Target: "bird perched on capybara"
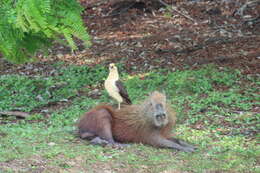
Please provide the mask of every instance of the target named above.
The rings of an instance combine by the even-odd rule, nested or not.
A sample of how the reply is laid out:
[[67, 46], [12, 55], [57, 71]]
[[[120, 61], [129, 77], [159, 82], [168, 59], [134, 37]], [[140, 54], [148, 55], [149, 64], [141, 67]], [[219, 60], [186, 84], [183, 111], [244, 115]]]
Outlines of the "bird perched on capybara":
[[121, 145], [121, 143], [141, 143], [151, 145], [157, 147], [162, 147], [175, 149], [187, 152], [192, 152], [196, 149], [191, 145], [186, 143], [186, 142], [173, 138], [173, 134], [171, 132], [176, 120], [176, 115], [172, 108], [167, 104], [165, 95], [157, 91], [153, 91], [148, 98], [141, 103], [137, 105], [125, 105], [120, 109], [114, 109], [113, 107], [106, 105], [101, 105], [94, 108], [85, 114], [80, 120], [78, 124], [79, 132], [81, 138], [90, 139], [92, 143], [99, 144], [103, 144], [105, 143], [115, 145]]
[[105, 88], [109, 95], [116, 100], [117, 100], [118, 104], [118, 109], [120, 109], [120, 106], [122, 102], [124, 102], [128, 104], [132, 104], [132, 103], [127, 92], [126, 88], [122, 82], [120, 81], [119, 76], [118, 70], [115, 64], [114, 63], [110, 63], [112, 64], [109, 64], [109, 73], [108, 77], [105, 81], [104, 86], [105, 84]]

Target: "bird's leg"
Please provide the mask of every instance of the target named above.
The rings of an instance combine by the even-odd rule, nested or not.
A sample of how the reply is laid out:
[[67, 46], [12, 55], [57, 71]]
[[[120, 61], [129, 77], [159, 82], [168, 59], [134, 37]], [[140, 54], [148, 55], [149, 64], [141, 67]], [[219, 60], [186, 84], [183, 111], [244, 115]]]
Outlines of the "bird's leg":
[[118, 104], [118, 108], [120, 111], [120, 101]]

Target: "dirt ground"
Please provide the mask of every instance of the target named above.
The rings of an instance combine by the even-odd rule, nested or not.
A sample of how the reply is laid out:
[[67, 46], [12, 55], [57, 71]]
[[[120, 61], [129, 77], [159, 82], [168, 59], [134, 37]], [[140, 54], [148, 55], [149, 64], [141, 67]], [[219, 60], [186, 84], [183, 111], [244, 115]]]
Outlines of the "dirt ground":
[[80, 0], [85, 9], [82, 16], [88, 28], [89, 33], [92, 37], [93, 46], [88, 49], [84, 49], [78, 41], [79, 51], [72, 53], [69, 48], [59, 45], [54, 46], [50, 51], [49, 57], [38, 56], [39, 61], [33, 64], [19, 65], [13, 65], [3, 61], [0, 66], [0, 74], [13, 73], [19, 73], [31, 75], [38, 73], [46, 73], [51, 71], [51, 67], [48, 65], [59, 60], [75, 64], [83, 65], [85, 64], [92, 65], [100, 63], [116, 62], [120, 62], [124, 64], [126, 70], [130, 73], [135, 73], [141, 70], [148, 70], [156, 68], [167, 68], [173, 70], [187, 68], [196, 68], [203, 64], [214, 63], [221, 66], [230, 67], [242, 70], [243, 74], [259, 74], [260, 70], [260, 5], [258, 1], [247, 5], [246, 0], [225, 0], [217, 1], [195, 0], [167, 0], [165, 2], [173, 6], [177, 11], [170, 11], [165, 9], [163, 5], [156, 0], [152, 1], [142, 0], [138, 2], [133, 0], [126, 1], [118, 0]]

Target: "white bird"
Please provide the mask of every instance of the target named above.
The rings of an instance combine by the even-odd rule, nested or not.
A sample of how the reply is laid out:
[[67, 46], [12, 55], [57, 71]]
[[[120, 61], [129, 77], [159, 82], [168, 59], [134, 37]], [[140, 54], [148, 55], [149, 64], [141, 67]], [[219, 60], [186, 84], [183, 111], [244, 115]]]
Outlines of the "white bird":
[[109, 64], [109, 73], [108, 77], [105, 81], [105, 88], [110, 96], [115, 99], [118, 103], [118, 109], [120, 109], [120, 104], [124, 101], [128, 104], [132, 104], [132, 103], [129, 97], [126, 89], [123, 84], [119, 79], [118, 69], [117, 68], [114, 63], [110, 63], [112, 64]]

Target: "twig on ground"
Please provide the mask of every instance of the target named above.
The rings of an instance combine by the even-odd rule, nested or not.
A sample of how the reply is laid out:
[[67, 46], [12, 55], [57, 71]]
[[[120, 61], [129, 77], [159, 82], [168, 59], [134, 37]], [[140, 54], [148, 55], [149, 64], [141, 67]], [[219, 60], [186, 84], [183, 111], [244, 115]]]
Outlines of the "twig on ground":
[[155, 52], [160, 53], [172, 53], [176, 54], [189, 53], [202, 49], [205, 47], [207, 47], [211, 45], [212, 44], [225, 44], [229, 43], [236, 42], [238, 38], [232, 38], [232, 39], [224, 37], [218, 37], [216, 38], [210, 38], [203, 43], [199, 45], [193, 45], [195, 46], [185, 48], [180, 50], [170, 49], [163, 49], [165, 50], [160, 49]]
[[158, 2], [159, 2], [165, 6], [172, 12], [174, 11], [188, 19], [192, 21], [196, 24], [198, 23], [194, 20], [194, 19], [189, 16], [185, 14], [184, 14], [175, 8], [176, 7], [171, 6], [163, 1], [164, 0], [158, 0]]
[[0, 111], [0, 115], [17, 116], [15, 117], [25, 118], [29, 116], [30, 116], [30, 114], [25, 112], [15, 111]]
[[109, 14], [104, 17], [110, 17], [119, 15], [125, 12], [135, 5], [136, 3], [137, 2], [132, 2], [130, 5], [124, 8], [118, 12], [113, 13], [115, 12], [113, 11], [117, 11], [117, 9], [114, 10]]
[[243, 16], [244, 14], [244, 10], [248, 7], [254, 4], [255, 2], [256, 4], [260, 3], [260, 0], [254, 0], [252, 1], [248, 1], [244, 4], [237, 10], [236, 10], [234, 14], [237, 15]]

